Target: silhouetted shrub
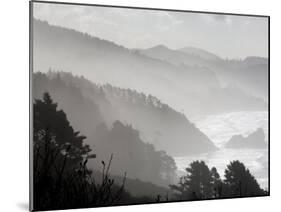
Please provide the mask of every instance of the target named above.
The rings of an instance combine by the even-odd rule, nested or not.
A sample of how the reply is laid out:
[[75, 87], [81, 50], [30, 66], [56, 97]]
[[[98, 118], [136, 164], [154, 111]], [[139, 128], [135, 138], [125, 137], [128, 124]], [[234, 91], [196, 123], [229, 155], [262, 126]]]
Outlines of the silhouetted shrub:
[[[90, 154], [91, 150], [88, 145], [83, 144], [83, 140], [87, 137], [79, 135], [79, 132], [75, 132], [68, 122], [66, 115], [63, 111], [57, 109], [57, 104], [54, 104], [49, 94], [45, 92], [43, 100], [35, 100], [34, 107], [34, 127], [33, 160], [34, 164], [33, 168], [34, 188], [34, 210], [45, 210], [90, 207], [105, 205], [118, 204], [122, 199], [122, 195], [126, 176], [124, 176], [122, 185], [118, 186], [114, 184], [114, 179], [110, 179], [109, 172], [112, 159], [112, 154], [108, 166], [102, 161], [103, 168], [102, 173], [102, 178], [101, 182], [96, 182], [91, 170], [86, 167], [88, 159], [95, 158], [95, 154]], [[130, 196], [127, 192], [126, 199], [131, 202]]]

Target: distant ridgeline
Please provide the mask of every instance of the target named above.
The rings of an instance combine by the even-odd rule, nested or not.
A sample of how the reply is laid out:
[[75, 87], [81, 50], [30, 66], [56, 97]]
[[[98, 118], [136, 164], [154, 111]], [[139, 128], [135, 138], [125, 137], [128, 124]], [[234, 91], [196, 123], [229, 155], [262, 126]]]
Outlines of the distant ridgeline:
[[71, 29], [50, 25], [46, 22], [34, 19], [34, 70], [39, 71], [44, 71], [51, 67], [56, 69], [74, 73], [76, 75], [81, 75], [94, 82], [103, 83], [109, 83], [114, 86], [124, 88], [141, 91], [156, 97], [178, 111], [183, 111], [189, 119], [221, 113], [243, 111], [254, 111], [267, 110], [268, 76], [268, 71], [267, 66], [268, 62], [266, 58], [249, 57], [244, 60], [226, 60], [202, 49], [188, 48], [173, 50], [163, 45], [156, 46], [148, 49], [128, 49], [113, 42]]
[[262, 149], [267, 147], [268, 146], [266, 142], [265, 141], [265, 136], [264, 132], [262, 128], [259, 128], [254, 132], [246, 137], [245, 137], [241, 135], [235, 135], [226, 143], [225, 147], [228, 148], [247, 148]]
[[98, 156], [99, 160], [107, 160], [109, 155], [113, 153], [115, 158], [112, 170], [114, 174], [122, 174], [122, 170], [126, 170], [129, 176], [151, 181], [155, 180], [159, 185], [159, 178], [173, 182], [176, 168], [174, 160], [164, 152], [166, 152], [171, 155], [185, 155], [212, 151], [216, 149], [213, 143], [182, 114], [174, 110], [167, 105], [162, 103], [156, 98], [152, 96], [148, 96], [129, 89], [122, 89], [114, 87], [110, 85], [99, 86], [82, 77], [77, 77], [65, 72], [49, 72], [46, 74], [38, 72], [33, 74], [33, 86], [34, 98], [41, 98], [43, 93], [48, 91], [54, 100], [58, 103], [58, 107], [65, 111], [73, 127], [80, 130], [82, 134], [87, 135], [87, 141]]

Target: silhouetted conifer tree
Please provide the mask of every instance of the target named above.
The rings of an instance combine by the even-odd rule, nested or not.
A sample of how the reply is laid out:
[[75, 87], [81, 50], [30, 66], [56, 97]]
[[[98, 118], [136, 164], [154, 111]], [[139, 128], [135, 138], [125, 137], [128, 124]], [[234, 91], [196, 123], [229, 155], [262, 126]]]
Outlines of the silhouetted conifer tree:
[[227, 188], [227, 192], [224, 192], [224, 196], [236, 197], [241, 196], [253, 196], [264, 195], [267, 193], [262, 189], [261, 189], [258, 183], [254, 177], [250, 172], [244, 165], [244, 164], [239, 161], [235, 161], [231, 162], [227, 167], [225, 171], [225, 178], [224, 183]]
[[213, 196], [212, 178], [211, 173], [207, 165], [202, 161], [193, 161], [188, 168], [186, 168], [187, 175], [180, 178], [180, 181], [178, 185], [171, 185], [170, 187], [174, 190], [180, 193], [179, 197], [182, 199], [201, 199], [212, 198]]

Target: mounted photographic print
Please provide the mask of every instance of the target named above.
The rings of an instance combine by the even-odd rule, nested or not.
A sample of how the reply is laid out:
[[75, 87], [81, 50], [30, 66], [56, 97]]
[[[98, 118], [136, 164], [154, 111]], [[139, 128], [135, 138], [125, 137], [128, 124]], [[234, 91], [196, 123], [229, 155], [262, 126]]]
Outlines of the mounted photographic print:
[[30, 209], [34, 211], [99, 207], [125, 205], [265, 196], [269, 194], [269, 16], [249, 15], [114, 6], [34, 1], [30, 1], [30, 8]]

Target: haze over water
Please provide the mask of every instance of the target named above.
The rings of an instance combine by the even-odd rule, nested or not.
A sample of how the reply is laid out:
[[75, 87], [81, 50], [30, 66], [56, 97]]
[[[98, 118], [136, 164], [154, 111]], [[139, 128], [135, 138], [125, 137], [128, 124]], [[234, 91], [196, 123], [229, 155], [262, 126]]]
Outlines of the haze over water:
[[200, 154], [184, 157], [175, 157], [175, 160], [179, 170], [180, 170], [179, 175], [182, 175], [188, 164], [195, 160], [203, 160], [208, 164], [209, 168], [216, 167], [222, 179], [224, 176], [224, 171], [227, 165], [230, 161], [237, 160], [243, 162], [250, 171], [257, 179], [262, 188], [268, 189], [268, 149], [228, 149], [223, 147], [229, 139], [234, 135], [240, 135], [247, 136], [258, 128], [262, 128], [266, 136], [266, 142], [268, 138], [268, 111], [263, 111], [251, 112], [245, 111], [247, 112], [235, 112], [209, 116], [206, 118], [196, 122], [196, 126], [212, 140], [219, 149], [220, 150], [210, 153]]

